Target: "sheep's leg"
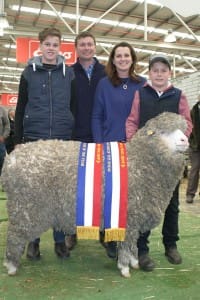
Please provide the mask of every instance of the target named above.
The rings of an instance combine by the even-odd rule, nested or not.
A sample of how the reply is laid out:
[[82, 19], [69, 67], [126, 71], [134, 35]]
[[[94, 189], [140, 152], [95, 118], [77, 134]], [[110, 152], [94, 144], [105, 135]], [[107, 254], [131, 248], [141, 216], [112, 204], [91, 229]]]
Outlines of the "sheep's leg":
[[15, 225], [9, 224], [8, 228], [7, 239], [6, 257], [3, 264], [7, 269], [8, 273], [8, 275], [15, 275], [20, 264], [20, 261], [25, 249], [26, 241], [23, 237], [22, 239], [23, 234], [22, 232], [17, 230], [17, 226]]
[[128, 243], [126, 242], [121, 242], [120, 244], [119, 242], [118, 257], [118, 267], [120, 270], [122, 276], [127, 278], [131, 276], [129, 270], [129, 266], [130, 266], [135, 269], [138, 269], [138, 261], [136, 257], [137, 256], [134, 256], [132, 251], [131, 251]]

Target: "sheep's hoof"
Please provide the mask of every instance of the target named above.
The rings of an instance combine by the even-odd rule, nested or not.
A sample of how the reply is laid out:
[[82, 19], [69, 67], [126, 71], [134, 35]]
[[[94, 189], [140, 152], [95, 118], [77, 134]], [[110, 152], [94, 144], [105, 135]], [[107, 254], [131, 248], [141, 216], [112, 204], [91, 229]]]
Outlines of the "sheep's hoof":
[[131, 276], [130, 271], [129, 273], [129, 268], [127, 267], [125, 268], [123, 268], [119, 271], [121, 271], [121, 275], [126, 278], [130, 278]]
[[129, 271], [129, 267], [125, 267], [118, 263], [118, 268], [120, 271], [122, 276], [126, 278], [132, 277], [131, 276]]
[[13, 265], [13, 263], [12, 262], [4, 261], [3, 266], [7, 268], [8, 274], [8, 275], [12, 276], [16, 275], [17, 271], [17, 267]]
[[132, 268], [136, 270], [140, 269], [139, 268], [139, 264], [138, 263], [130, 266], [132, 267]]
[[134, 269], [139, 269], [139, 267], [138, 260], [133, 256], [132, 258], [131, 256], [130, 266]]

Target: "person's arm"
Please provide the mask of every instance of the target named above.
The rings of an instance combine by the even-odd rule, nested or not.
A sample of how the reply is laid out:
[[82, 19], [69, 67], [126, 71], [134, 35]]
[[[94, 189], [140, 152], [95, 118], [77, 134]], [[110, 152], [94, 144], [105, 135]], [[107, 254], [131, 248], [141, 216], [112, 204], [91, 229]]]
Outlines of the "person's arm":
[[76, 96], [76, 83], [74, 78], [71, 83], [71, 94], [70, 105], [70, 109], [73, 115], [74, 119], [74, 124], [71, 137], [72, 140], [76, 139], [76, 134], [75, 130], [76, 126], [75, 127], [76, 119], [77, 104], [76, 99], [77, 99]]
[[187, 129], [185, 133], [186, 136], [189, 137], [192, 131], [193, 126], [191, 118], [190, 110], [186, 96], [182, 93], [181, 92], [181, 96], [179, 104], [179, 114], [183, 116], [186, 119], [187, 123]]
[[136, 91], [133, 101], [131, 111], [126, 121], [125, 127], [126, 129], [126, 140], [129, 141], [130, 141], [134, 134], [137, 132], [139, 124], [140, 118], [140, 104], [139, 93], [140, 92]]
[[76, 86], [75, 79], [73, 79], [71, 83], [71, 94], [70, 105], [70, 109], [74, 117], [76, 116], [76, 105], [77, 107], [76, 102]]
[[2, 122], [3, 126], [2, 131], [1, 142], [4, 142], [7, 137], [9, 136], [10, 132], [10, 123], [7, 112], [6, 111], [3, 107], [2, 110]]
[[102, 87], [101, 80], [97, 86], [97, 87], [95, 95], [94, 104], [93, 108], [91, 124], [92, 126], [92, 133], [94, 142], [99, 143], [105, 142], [103, 137], [104, 135], [103, 133], [104, 115], [104, 102], [102, 90]]
[[14, 135], [14, 144], [16, 145], [22, 143], [23, 137], [23, 123], [25, 111], [25, 108], [28, 101], [28, 84], [22, 73], [20, 80], [18, 96], [18, 98], [15, 115]]

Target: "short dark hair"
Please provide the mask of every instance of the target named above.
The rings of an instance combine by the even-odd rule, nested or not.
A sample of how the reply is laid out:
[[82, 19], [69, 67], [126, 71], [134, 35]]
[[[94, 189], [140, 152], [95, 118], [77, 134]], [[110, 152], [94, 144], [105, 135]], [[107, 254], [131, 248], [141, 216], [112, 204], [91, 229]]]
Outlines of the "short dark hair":
[[80, 33], [76, 36], [75, 41], [75, 46], [77, 46], [78, 41], [83, 38], [90, 37], [93, 39], [95, 45], [96, 45], [96, 41], [94, 36], [90, 32], [84, 31]]
[[156, 54], [152, 56], [151, 56], [149, 60], [149, 69], [150, 71], [151, 67], [155, 64], [153, 63], [160, 62], [168, 66], [169, 70], [171, 70], [171, 65], [169, 60], [167, 56], [163, 54]]
[[61, 42], [61, 38], [62, 36], [60, 30], [56, 28], [52, 27], [47, 27], [49, 28], [45, 28], [40, 32], [39, 33], [38, 38], [41, 44], [47, 37], [48, 36], [54, 36], [58, 37]]

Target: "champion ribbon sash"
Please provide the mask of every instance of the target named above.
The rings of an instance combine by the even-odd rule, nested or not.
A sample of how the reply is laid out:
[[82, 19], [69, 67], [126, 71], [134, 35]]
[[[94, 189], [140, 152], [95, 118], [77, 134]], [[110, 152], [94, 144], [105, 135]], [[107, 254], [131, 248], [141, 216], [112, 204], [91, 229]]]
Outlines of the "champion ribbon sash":
[[105, 238], [105, 242], [112, 241], [122, 241], [125, 239], [125, 235], [127, 215], [128, 188], [128, 177], [127, 164], [126, 143], [111, 142], [109, 143], [104, 143], [104, 158], [105, 180], [105, 188], [104, 211], [104, 216]]
[[78, 167], [77, 193], [76, 214], [77, 237], [83, 239], [99, 239], [99, 231], [101, 212], [101, 197], [102, 175], [102, 144], [88, 143], [81, 143], [80, 147]]

